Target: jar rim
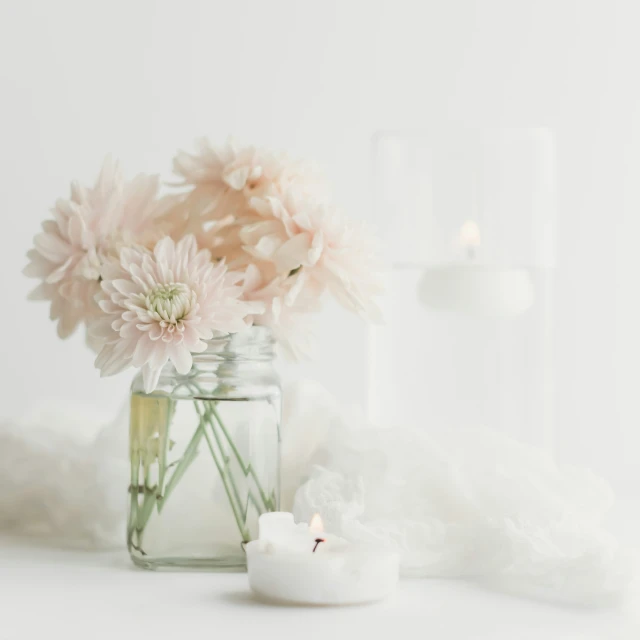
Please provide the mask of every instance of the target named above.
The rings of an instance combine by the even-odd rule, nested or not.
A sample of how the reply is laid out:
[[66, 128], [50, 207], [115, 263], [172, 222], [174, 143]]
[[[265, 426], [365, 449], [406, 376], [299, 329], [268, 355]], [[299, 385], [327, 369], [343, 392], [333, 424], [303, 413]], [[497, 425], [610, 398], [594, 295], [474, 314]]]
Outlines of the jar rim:
[[272, 330], [267, 326], [253, 325], [240, 332], [230, 333], [218, 333], [210, 339], [206, 340], [207, 348], [200, 353], [193, 353], [194, 362], [205, 360], [211, 357], [229, 359], [270, 359], [274, 357], [275, 351], [275, 340]]
[[259, 325], [252, 325], [247, 327], [243, 330], [238, 332], [215, 332], [213, 337], [204, 341], [208, 344], [215, 344], [234, 340], [242, 343], [249, 342], [257, 344], [263, 342], [274, 342], [273, 332], [270, 327]]

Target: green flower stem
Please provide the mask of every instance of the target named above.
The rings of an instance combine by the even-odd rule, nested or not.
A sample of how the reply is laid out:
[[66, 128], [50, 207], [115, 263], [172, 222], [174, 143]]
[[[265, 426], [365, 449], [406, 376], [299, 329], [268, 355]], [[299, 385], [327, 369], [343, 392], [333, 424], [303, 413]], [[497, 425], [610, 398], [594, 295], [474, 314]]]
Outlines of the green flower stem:
[[[224, 461], [225, 470], [229, 473], [228, 477], [230, 481], [230, 485], [235, 497], [242, 516], [243, 522], [246, 522], [248, 507], [249, 502], [254, 505], [258, 513], [263, 513], [263, 509], [256, 499], [249, 486], [247, 489], [247, 503], [243, 507], [243, 502], [232, 474], [229, 465], [230, 460], [228, 455], [226, 454], [224, 446], [218, 434], [214, 421], [211, 416], [211, 409], [214, 405], [210, 401], [206, 401], [207, 407], [205, 411], [211, 431], [215, 439], [219, 450], [222, 454]], [[245, 472], [245, 477], [248, 475]]]
[[[130, 519], [130, 526], [128, 532], [128, 544], [144, 555], [142, 547], [142, 538], [150, 517], [153, 512], [153, 506], [157, 506], [157, 510], [160, 514], [168, 498], [197, 455], [197, 448], [204, 432], [204, 425], [201, 421], [184, 453], [180, 459], [164, 468], [176, 467], [166, 485], [164, 494], [160, 493], [160, 486], [154, 487], [148, 487], [148, 468], [145, 480], [143, 506], [139, 506], [138, 498], [139, 492], [139, 472], [141, 459], [139, 453], [132, 454], [132, 474], [130, 490], [131, 496]], [[136, 534], [137, 544], [134, 544], [134, 533]], [[163, 455], [166, 456], [166, 450], [162, 450]]]
[[163, 496], [165, 479], [167, 470], [167, 456], [170, 445], [169, 431], [172, 420], [175, 413], [176, 405], [175, 401], [168, 397], [169, 406], [166, 419], [166, 423], [160, 428], [158, 433], [159, 445], [158, 470], [158, 475], [157, 492], [159, 496]]
[[145, 461], [144, 494], [142, 507], [138, 514], [138, 520], [136, 523], [136, 529], [139, 547], [142, 548], [142, 540], [145, 527], [156, 503], [157, 490], [157, 486], [149, 487], [150, 477], [150, 467]]
[[230, 486], [235, 498], [238, 507], [242, 516], [242, 521], [246, 523], [247, 507], [243, 507], [243, 503], [232, 472], [229, 465], [230, 459], [225, 450], [216, 430], [209, 410], [207, 409], [205, 413], [207, 420], [206, 420], [211, 432], [213, 435], [224, 464], [224, 469], [230, 482]]
[[[203, 427], [205, 439], [210, 450], [212, 457], [220, 475], [222, 481], [240, 533], [244, 542], [250, 541], [250, 535], [245, 526], [239, 510], [241, 506], [240, 504], [236, 505], [232, 491], [234, 492], [239, 500], [239, 496], [232, 477], [228, 472], [228, 466], [222, 467], [214, 448], [210, 435], [204, 429], [206, 410], [202, 413], [198, 412], [202, 418], [200, 423]], [[233, 490], [229, 487], [233, 484]]]
[[[259, 514], [264, 513], [264, 511], [274, 511], [276, 507], [271, 507], [270, 504], [275, 504], [275, 500], [268, 502], [264, 501], [265, 494], [261, 487], [257, 477], [250, 465], [245, 465], [233, 441], [223, 425], [218, 413], [215, 409], [216, 401], [206, 401], [207, 405], [206, 414], [208, 418], [208, 423], [215, 438], [219, 449], [223, 454], [226, 469], [228, 467], [230, 459], [226, 454], [224, 445], [219, 436], [216, 427], [216, 423], [223, 426], [223, 430], [230, 445], [234, 452], [242, 471], [247, 478], [251, 474], [256, 483], [266, 506], [261, 506], [251, 490], [250, 486], [247, 487], [247, 495], [248, 501], [255, 506], [256, 510]], [[239, 505], [243, 505], [232, 476], [231, 474], [232, 488], [237, 498]], [[214, 412], [217, 417], [216, 421], [211, 417]], [[246, 519], [247, 508], [245, 506], [244, 513]]]
[[133, 537], [137, 526], [138, 514], [138, 497], [139, 475], [139, 466], [140, 462], [138, 453], [133, 454], [132, 451], [131, 470], [131, 479], [130, 492], [131, 496], [130, 501], [130, 508], [129, 525], [127, 535], [127, 542], [130, 547], [134, 545]]
[[[257, 501], [249, 488], [249, 498], [256, 508], [259, 513], [266, 511], [276, 511], [276, 505], [275, 495], [270, 497], [263, 489], [257, 474], [250, 463], [246, 465], [243, 459], [224, 423], [217, 409], [217, 400], [203, 400], [206, 405], [206, 412], [209, 418], [212, 412], [215, 419], [226, 439], [245, 477], [251, 476], [257, 488], [264, 507], [260, 507]], [[207, 396], [197, 383], [192, 382], [184, 385], [202, 397]], [[212, 421], [209, 422], [221, 452], [224, 452], [224, 448], [217, 435], [217, 431]], [[229, 459], [225, 457], [225, 462]]]
[[[204, 424], [202, 418], [183, 454], [176, 466], [170, 478], [165, 487], [164, 494], [158, 496], [158, 512], [160, 513], [174, 489], [197, 455], [197, 449], [204, 432]], [[173, 465], [169, 465], [165, 467], [167, 470]]]
[[[217, 409], [218, 400], [200, 400], [202, 408], [198, 400], [194, 399], [194, 406], [199, 417], [199, 423], [181, 458], [167, 465], [169, 443], [170, 417], [163, 433], [160, 437], [158, 461], [158, 486], [149, 487], [149, 466], [145, 464], [144, 498], [141, 506], [139, 502], [141, 458], [139, 452], [132, 453], [130, 519], [127, 535], [128, 545], [144, 555], [142, 548], [142, 536], [155, 507], [160, 514], [173, 491], [192, 463], [197, 455], [199, 442], [204, 438], [217, 468], [243, 542], [250, 541], [250, 534], [246, 526], [246, 516], [249, 503], [253, 504], [258, 513], [276, 510], [276, 497], [274, 492], [270, 497], [266, 494], [252, 465], [245, 463]], [[225, 450], [225, 446], [217, 429], [220, 430], [245, 476], [252, 478], [259, 493], [260, 501], [256, 499], [251, 488], [247, 487], [247, 504], [243, 506], [241, 497], [229, 465], [230, 459]], [[195, 382], [181, 383], [202, 397], [206, 395]]]
[[243, 459], [224, 424], [216, 407], [215, 403], [211, 403], [211, 410], [219, 426], [231, 448], [245, 476], [251, 476], [253, 479], [258, 490], [266, 511], [275, 511], [276, 505], [266, 493], [262, 487], [258, 477], [251, 463], [245, 464]]

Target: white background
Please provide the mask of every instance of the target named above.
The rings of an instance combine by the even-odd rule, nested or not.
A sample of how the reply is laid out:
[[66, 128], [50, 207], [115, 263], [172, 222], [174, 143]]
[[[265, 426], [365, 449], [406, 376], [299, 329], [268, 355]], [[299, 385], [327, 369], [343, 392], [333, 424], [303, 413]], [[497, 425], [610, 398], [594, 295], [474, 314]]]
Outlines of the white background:
[[[609, 479], [621, 494], [640, 492], [640, 405], [639, 401], [640, 319], [638, 276], [640, 269], [640, 81], [638, 73], [640, 5], [632, 0], [470, 1], [243, 0], [227, 1], [71, 0], [2, 2], [0, 6], [0, 174], [2, 313], [0, 417], [13, 416], [53, 398], [113, 412], [125, 394], [130, 377], [100, 380], [80, 336], [60, 343], [43, 304], [25, 302], [32, 283], [20, 275], [31, 239], [56, 197], [67, 195], [70, 178], [92, 181], [107, 150], [121, 158], [130, 174], [140, 171], [169, 173], [172, 154], [202, 134], [222, 142], [230, 132], [242, 141], [286, 150], [318, 162], [332, 180], [337, 201], [355, 218], [371, 217], [370, 150], [372, 134], [379, 129], [432, 127], [443, 121], [482, 125], [544, 125], [555, 129], [558, 147], [559, 204], [557, 296], [557, 436], [560, 458], [586, 464]], [[286, 372], [320, 379], [342, 399], [362, 404], [366, 395], [365, 329], [358, 321], [332, 306], [317, 322], [320, 343], [317, 360]]]

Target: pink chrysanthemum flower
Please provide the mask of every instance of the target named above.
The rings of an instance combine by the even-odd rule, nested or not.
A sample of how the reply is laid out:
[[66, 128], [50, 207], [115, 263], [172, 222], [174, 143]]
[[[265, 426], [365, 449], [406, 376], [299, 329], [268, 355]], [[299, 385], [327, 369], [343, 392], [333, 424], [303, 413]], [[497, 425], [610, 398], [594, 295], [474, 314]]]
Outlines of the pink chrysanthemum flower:
[[50, 316], [58, 321], [57, 330], [61, 339], [70, 336], [81, 323], [88, 323], [100, 313], [94, 298], [99, 289], [99, 281], [102, 264], [117, 256], [119, 249], [130, 244], [151, 245], [161, 234], [158, 220], [164, 213], [166, 201], [158, 198], [160, 184], [158, 176], [139, 175], [129, 182], [125, 181], [117, 164], [107, 157], [94, 187], [88, 188], [72, 183], [70, 199], [59, 199], [52, 211], [54, 219], [43, 222], [43, 231], [34, 237], [35, 248], [27, 252], [30, 262], [24, 270], [25, 275], [41, 279], [41, 283], [30, 295], [31, 299], [51, 301]]
[[[208, 140], [203, 138], [197, 141], [197, 153], [191, 154], [180, 150], [174, 160], [174, 171], [182, 178], [184, 183], [216, 194], [229, 204], [229, 198], [236, 204], [241, 204], [253, 196], [283, 191], [294, 181], [306, 172], [300, 162], [295, 162], [283, 154], [277, 154], [252, 147], [238, 147], [230, 140], [221, 147], [213, 147]], [[225, 214], [230, 212], [227, 205]]]
[[244, 299], [264, 304], [264, 313], [253, 318], [253, 324], [270, 327], [278, 345], [286, 355], [293, 359], [298, 359], [310, 356], [312, 339], [308, 321], [309, 312], [318, 310], [320, 306], [319, 295], [311, 295], [311, 289], [307, 287], [303, 292], [304, 281], [293, 275], [285, 275], [270, 277], [271, 270], [266, 264], [249, 264], [244, 273], [243, 283]]
[[200, 246], [209, 248], [215, 257], [231, 258], [241, 268], [250, 261], [241, 255], [243, 245], [237, 241], [240, 228], [261, 220], [249, 205], [250, 198], [282, 195], [293, 185], [308, 194], [325, 195], [328, 189], [324, 180], [310, 166], [294, 160], [285, 154], [271, 152], [250, 147], [238, 147], [231, 141], [220, 147], [214, 147], [205, 138], [197, 141], [196, 153], [179, 152], [174, 160], [174, 172], [181, 177], [180, 186], [189, 187], [175, 211], [179, 226], [174, 230], [178, 233], [195, 233]]
[[326, 289], [344, 306], [369, 320], [378, 321], [380, 314], [374, 298], [381, 290], [376, 242], [365, 225], [346, 222], [336, 209], [291, 189], [282, 197], [251, 198], [251, 205], [264, 220], [247, 227], [240, 235], [245, 242], [245, 250], [259, 260], [272, 263], [277, 274], [294, 274], [297, 280], [296, 289], [301, 292], [308, 291], [311, 298], [318, 297]]
[[107, 264], [102, 269], [102, 298], [99, 303], [105, 317], [93, 323], [92, 332], [105, 343], [96, 360], [96, 365], [104, 376], [114, 374], [130, 366], [142, 369], [145, 390], [149, 393], [156, 387], [162, 367], [170, 360], [180, 374], [187, 374], [192, 365], [192, 354], [206, 350], [205, 340], [213, 338], [214, 331], [227, 333], [241, 331], [247, 326], [247, 317], [260, 312], [264, 305], [241, 300], [242, 288], [236, 284], [242, 279], [242, 274], [228, 271], [224, 263], [213, 264], [209, 250], [198, 250], [195, 237], [188, 235], [176, 242], [168, 236], [159, 241], [152, 252], [142, 248], [123, 248], [120, 253], [120, 262]]

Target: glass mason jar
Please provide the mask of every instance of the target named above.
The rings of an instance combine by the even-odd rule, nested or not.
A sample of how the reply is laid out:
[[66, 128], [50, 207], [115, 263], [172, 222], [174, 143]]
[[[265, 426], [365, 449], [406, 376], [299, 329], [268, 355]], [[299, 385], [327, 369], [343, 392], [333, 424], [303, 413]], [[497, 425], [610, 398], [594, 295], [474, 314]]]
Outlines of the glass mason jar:
[[253, 327], [244, 332], [213, 339], [205, 352], [193, 355], [193, 365], [188, 375], [179, 375], [170, 362], [164, 367], [156, 389], [150, 394], [145, 393], [140, 373], [131, 388], [130, 434], [131, 482], [129, 488], [128, 548], [134, 564], [151, 569], [166, 567], [218, 570], [243, 570], [246, 565], [243, 544], [257, 536], [257, 523], [260, 513], [278, 510], [279, 496], [280, 390], [279, 379], [273, 367], [274, 343], [270, 330], [263, 327]]

